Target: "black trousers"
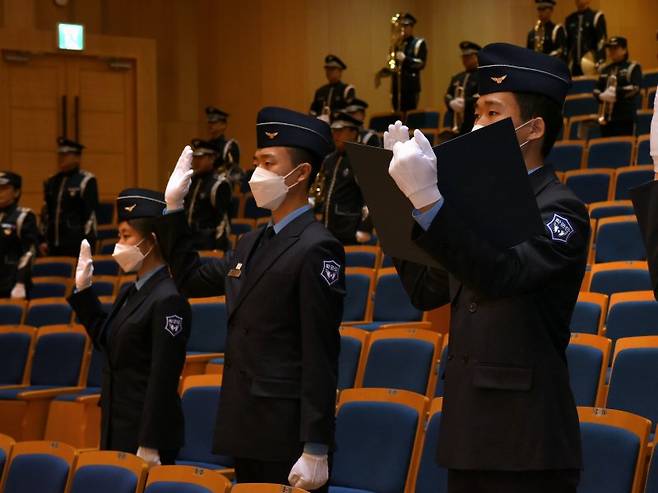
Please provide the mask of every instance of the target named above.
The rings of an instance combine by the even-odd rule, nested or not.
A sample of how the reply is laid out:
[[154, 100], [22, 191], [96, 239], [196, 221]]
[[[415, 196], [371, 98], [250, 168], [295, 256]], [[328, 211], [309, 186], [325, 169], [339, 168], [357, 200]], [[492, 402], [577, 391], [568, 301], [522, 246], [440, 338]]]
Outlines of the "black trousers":
[[624, 136], [632, 136], [634, 132], [634, 121], [630, 120], [611, 120], [605, 125], [601, 125], [601, 134], [603, 137]]
[[580, 470], [557, 470], [535, 471], [466, 471], [449, 469], [448, 474], [448, 493], [576, 493], [580, 475]]
[[[240, 458], [235, 458], [235, 472], [237, 483], [272, 483], [285, 485], [289, 485], [288, 477], [292, 468], [300, 457], [298, 457], [285, 461], [274, 462]], [[328, 481], [325, 485], [318, 489], [312, 491], [318, 493], [328, 493]]]

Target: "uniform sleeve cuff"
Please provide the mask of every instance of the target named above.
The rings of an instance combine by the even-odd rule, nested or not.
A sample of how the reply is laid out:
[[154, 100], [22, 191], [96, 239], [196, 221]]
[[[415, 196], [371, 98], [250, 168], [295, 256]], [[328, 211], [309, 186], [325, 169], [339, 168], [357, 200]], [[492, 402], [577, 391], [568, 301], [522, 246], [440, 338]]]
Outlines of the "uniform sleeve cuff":
[[311, 442], [307, 442], [304, 446], [304, 453], [315, 455], [327, 455], [329, 450], [328, 445], [320, 443]]

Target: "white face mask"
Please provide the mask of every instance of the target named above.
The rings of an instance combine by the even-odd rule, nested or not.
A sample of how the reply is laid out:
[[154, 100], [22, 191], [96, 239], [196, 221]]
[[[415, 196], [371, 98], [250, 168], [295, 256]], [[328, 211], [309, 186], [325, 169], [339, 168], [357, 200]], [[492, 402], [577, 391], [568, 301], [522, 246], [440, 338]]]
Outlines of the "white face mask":
[[300, 164], [287, 175], [282, 176], [258, 166], [249, 181], [249, 185], [258, 207], [273, 210], [278, 209], [285, 199], [288, 191], [300, 182], [298, 182], [288, 187], [284, 181], [302, 165]]
[[[535, 120], [534, 118], [530, 120], [515, 128], [515, 132], [534, 121]], [[484, 125], [478, 124], [477, 123], [473, 126], [472, 131], [475, 131], [480, 129], [484, 127]], [[527, 139], [526, 141], [521, 144], [520, 143], [520, 148], [522, 148], [529, 142]]]
[[112, 256], [125, 273], [138, 271], [141, 267], [145, 258], [151, 253], [153, 247], [144, 255], [138, 247], [144, 240], [143, 238], [137, 245], [129, 245], [118, 243], [116, 243]]

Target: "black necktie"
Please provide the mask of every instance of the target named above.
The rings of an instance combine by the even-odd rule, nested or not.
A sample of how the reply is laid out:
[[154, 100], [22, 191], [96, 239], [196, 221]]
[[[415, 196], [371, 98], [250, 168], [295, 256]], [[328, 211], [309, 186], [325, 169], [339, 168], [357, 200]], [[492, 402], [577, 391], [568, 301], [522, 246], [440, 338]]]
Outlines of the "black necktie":
[[275, 235], [274, 226], [267, 226], [265, 230], [260, 238], [258, 243], [256, 247], [253, 251], [250, 259], [247, 265], [247, 269], [251, 266], [256, 262], [258, 257], [267, 249], [267, 246]]

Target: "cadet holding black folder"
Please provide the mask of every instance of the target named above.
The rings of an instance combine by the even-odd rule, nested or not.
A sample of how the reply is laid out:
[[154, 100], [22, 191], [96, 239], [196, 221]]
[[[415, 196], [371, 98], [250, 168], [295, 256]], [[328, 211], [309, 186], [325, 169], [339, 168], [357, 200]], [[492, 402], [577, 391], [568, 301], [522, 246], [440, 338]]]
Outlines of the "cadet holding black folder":
[[[576, 492], [582, 465], [578, 417], [570, 388], [565, 353], [570, 337], [569, 323], [586, 266], [589, 226], [587, 208], [557, 178], [552, 168], [542, 165], [562, 126], [562, 106], [571, 81], [565, 63], [549, 56], [507, 44], [491, 44], [479, 52], [479, 93], [474, 130], [506, 118], [512, 119], [543, 224], [542, 231], [506, 249], [497, 238], [483, 236], [462, 218], [462, 210], [441, 194], [442, 183], [437, 181], [437, 159], [427, 139], [417, 129], [411, 141], [400, 123], [390, 126], [384, 137], [385, 147], [394, 150], [388, 173], [413, 205], [416, 225], [412, 233], [413, 241], [444, 268], [435, 268], [396, 259], [396, 267], [415, 307], [426, 310], [451, 302], [450, 344], [445, 375], [445, 397], [437, 462], [448, 469], [448, 492], [487, 492]], [[491, 220], [504, 224], [509, 218], [491, 209]], [[460, 162], [439, 164], [460, 167]], [[470, 201], [483, 200], [475, 194]]]

